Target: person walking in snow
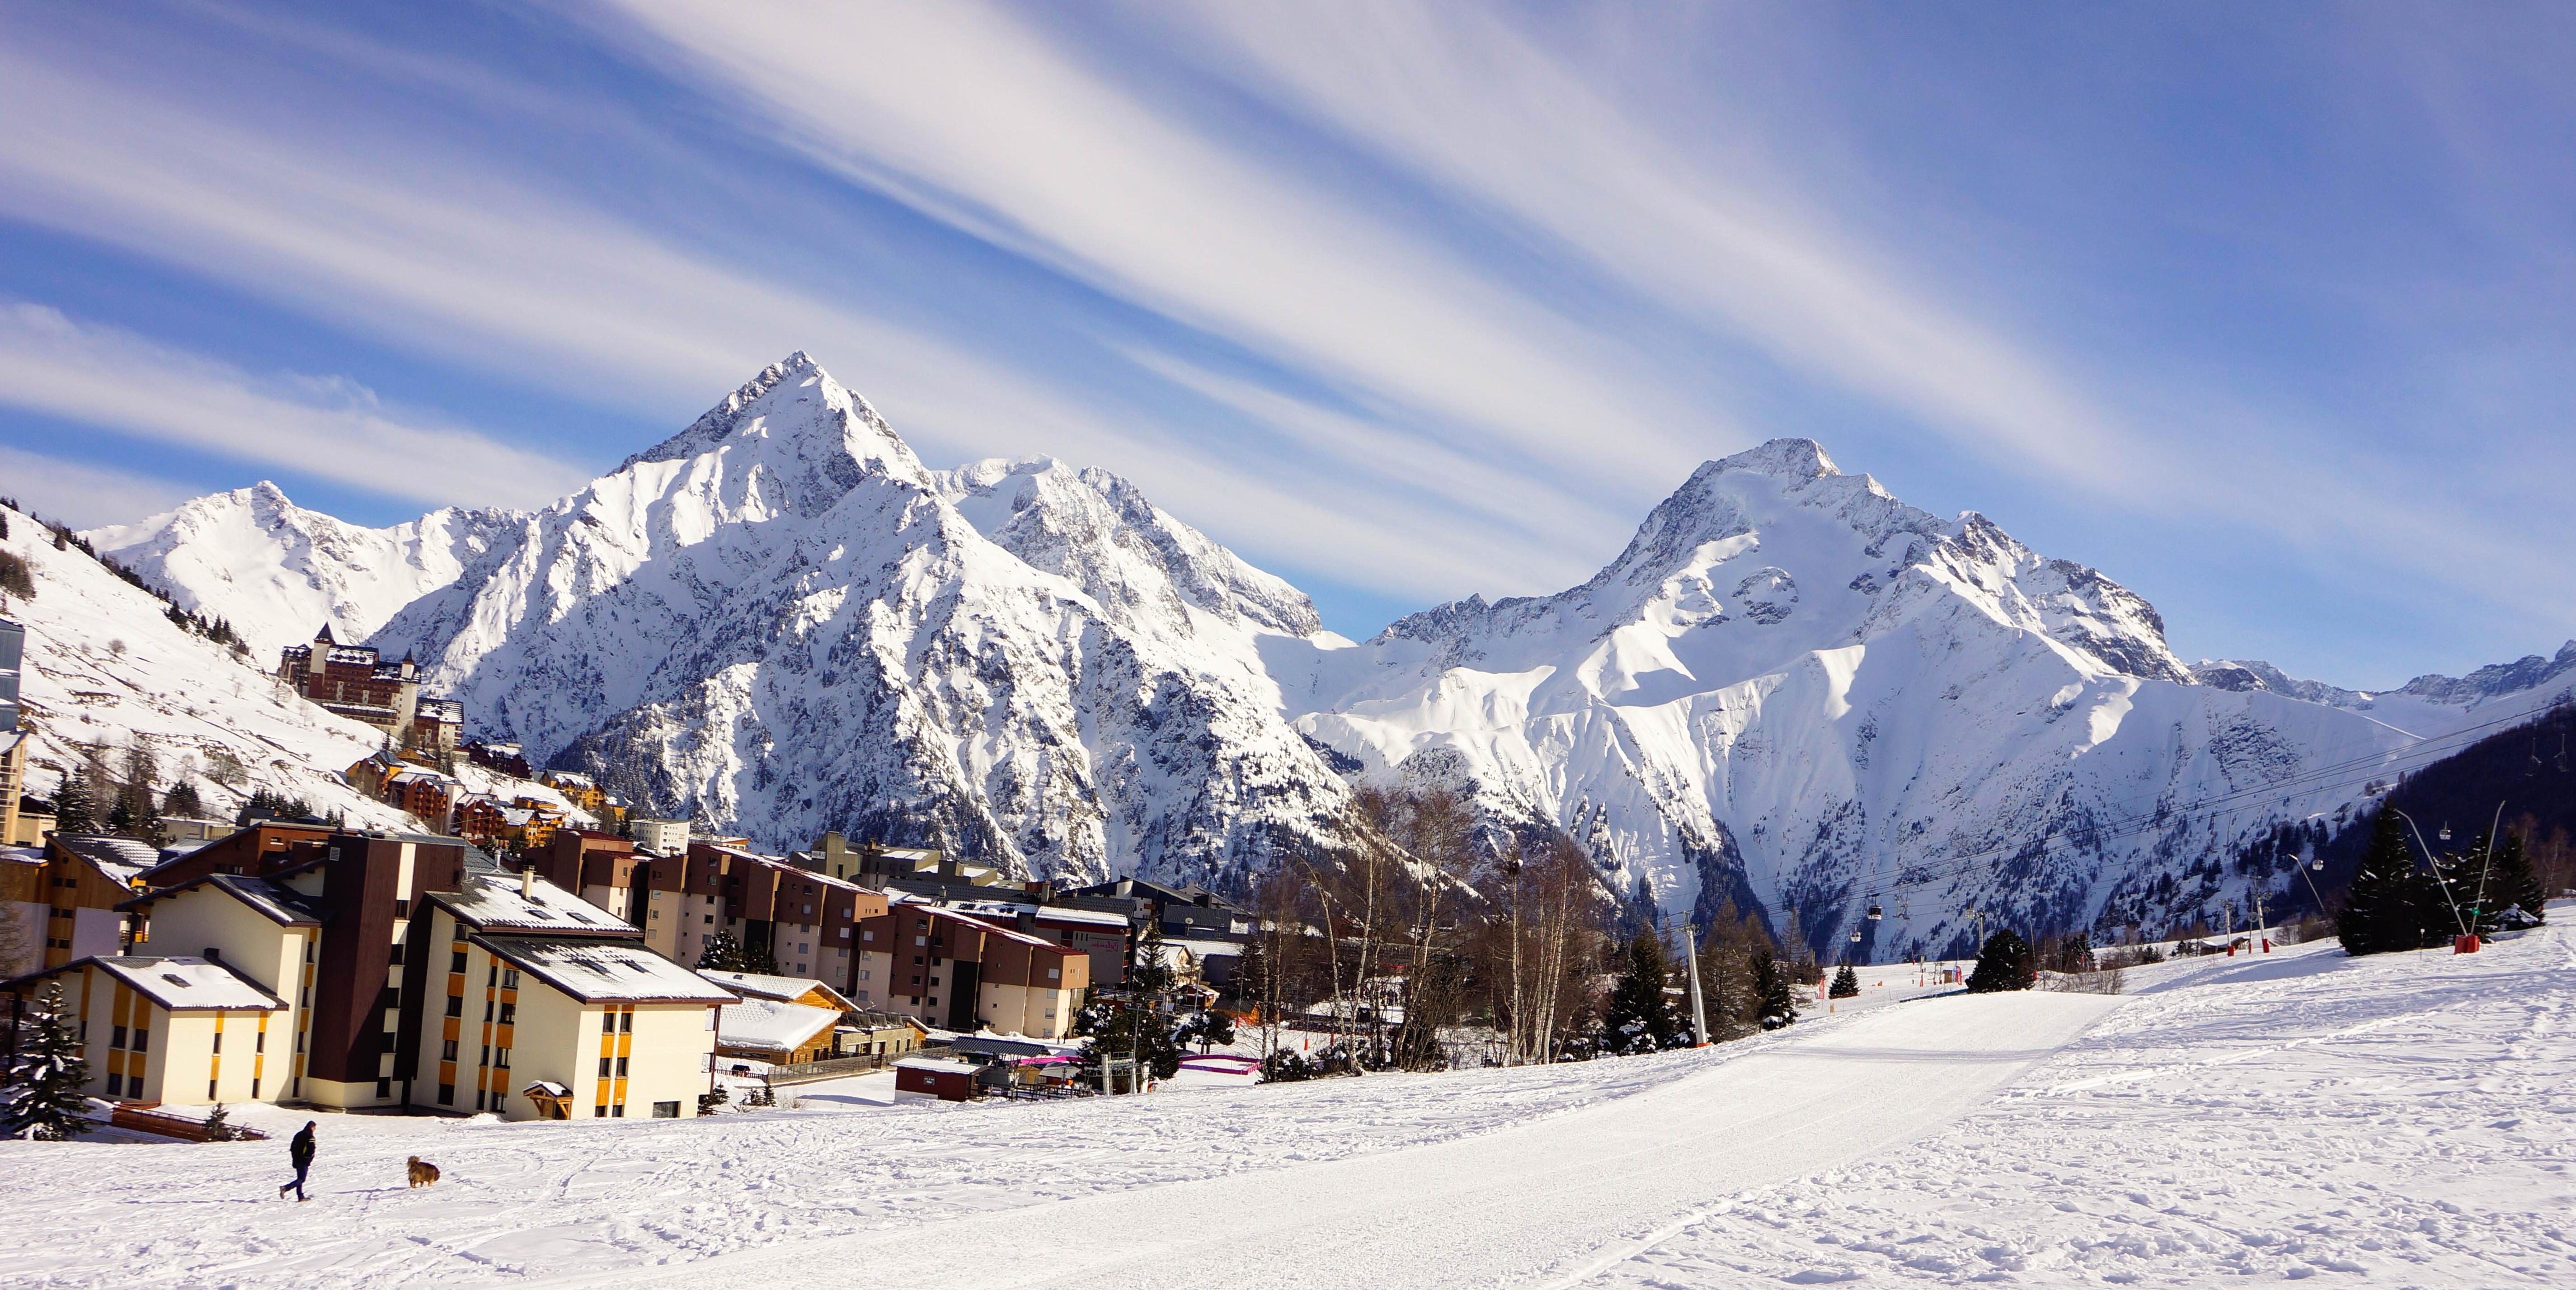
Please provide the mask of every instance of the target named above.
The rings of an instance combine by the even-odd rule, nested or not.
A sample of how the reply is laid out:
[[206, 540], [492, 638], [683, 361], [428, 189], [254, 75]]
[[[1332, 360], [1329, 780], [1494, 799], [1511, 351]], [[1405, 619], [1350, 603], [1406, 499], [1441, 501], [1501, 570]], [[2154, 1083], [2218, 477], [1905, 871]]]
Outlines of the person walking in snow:
[[278, 1190], [281, 1200], [291, 1188], [299, 1202], [309, 1200], [304, 1191], [304, 1184], [315, 1153], [315, 1133], [317, 1122], [309, 1121], [290, 1141], [290, 1160], [295, 1172], [291, 1181], [280, 1185]]

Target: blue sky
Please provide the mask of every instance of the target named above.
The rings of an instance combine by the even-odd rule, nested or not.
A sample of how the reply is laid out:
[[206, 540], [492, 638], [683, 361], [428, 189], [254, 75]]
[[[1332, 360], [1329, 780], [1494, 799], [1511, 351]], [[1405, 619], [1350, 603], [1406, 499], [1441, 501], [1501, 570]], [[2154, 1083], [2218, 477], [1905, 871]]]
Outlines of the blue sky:
[[1918, 506], [1985, 512], [2039, 551], [2096, 565], [2157, 603], [2183, 656], [2269, 657], [2296, 672], [2366, 687], [2551, 649], [2576, 631], [2576, 434], [2576, 11], [2542, 6], [1599, 5], [813, 6], [640, 1], [581, 5], [0, 5], [0, 493], [86, 524], [132, 519], [194, 493], [273, 477], [302, 503], [375, 524], [448, 503], [541, 503], [673, 431], [763, 364], [800, 347], [877, 405], [932, 464], [1039, 452], [1128, 474], [1167, 508], [1305, 588], [1346, 635], [1454, 596], [1546, 593], [1587, 577], [1695, 463], [1779, 435], [1806, 435]]

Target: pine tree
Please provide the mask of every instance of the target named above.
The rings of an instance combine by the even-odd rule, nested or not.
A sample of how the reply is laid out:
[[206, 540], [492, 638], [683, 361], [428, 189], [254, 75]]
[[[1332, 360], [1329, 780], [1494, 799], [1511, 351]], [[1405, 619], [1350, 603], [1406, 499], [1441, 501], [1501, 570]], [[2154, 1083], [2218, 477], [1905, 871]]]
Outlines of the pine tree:
[[52, 1141], [69, 1140], [87, 1125], [87, 1100], [82, 1091], [89, 1077], [71, 1029], [62, 1018], [63, 1003], [59, 985], [48, 984], [20, 1035], [19, 1055], [9, 1071], [6, 1093], [0, 1095], [0, 1135]]
[[2008, 928], [1991, 934], [1981, 949], [1977, 963], [1967, 983], [1967, 989], [1973, 993], [2025, 990], [2032, 988], [2036, 980], [2036, 955], [2026, 940]]
[[204, 808], [198, 791], [192, 782], [183, 779], [174, 783], [163, 797], [161, 808], [161, 815], [185, 818], [196, 818], [201, 816]]
[[1650, 931], [1640, 931], [1628, 945], [1603, 1018], [1609, 1050], [1622, 1053], [1654, 1052], [1677, 1045], [1679, 1027], [1665, 992], [1668, 967], [1661, 939]]
[[1828, 997], [1836, 999], [1856, 997], [1861, 990], [1855, 967], [1845, 963], [1832, 980]]
[[1758, 1024], [1765, 1030], [1774, 1030], [1796, 1022], [1798, 1012], [1795, 988], [1788, 973], [1781, 967], [1768, 940], [1755, 942], [1749, 954], [1748, 965], [1756, 1003]]
[[1131, 993], [1142, 996], [1158, 996], [1168, 993], [1175, 984], [1176, 976], [1168, 961], [1165, 939], [1158, 918], [1150, 920], [1137, 941], [1127, 975], [1126, 988]]
[[239, 1130], [230, 1123], [227, 1109], [223, 1103], [217, 1102], [210, 1110], [203, 1124], [204, 1140], [209, 1142], [232, 1141], [239, 1137]]
[[2545, 922], [2546, 892], [2528, 854], [2521, 833], [2507, 832], [2497, 850], [2490, 880], [2488, 903], [2504, 914], [2504, 921], [2514, 925], [2538, 925]]
[[743, 950], [730, 931], [720, 929], [705, 941], [696, 969], [703, 971], [749, 971]]
[[2350, 956], [2414, 949], [2424, 945], [2424, 912], [2421, 907], [2429, 885], [2413, 858], [2402, 819], [2395, 810], [2383, 808], [2374, 823], [2371, 839], [2357, 867], [2341, 910], [2336, 914], [2337, 936]]
[[98, 830], [94, 788], [84, 765], [76, 764], [65, 775], [56, 795], [56, 832], [69, 836], [93, 834]]

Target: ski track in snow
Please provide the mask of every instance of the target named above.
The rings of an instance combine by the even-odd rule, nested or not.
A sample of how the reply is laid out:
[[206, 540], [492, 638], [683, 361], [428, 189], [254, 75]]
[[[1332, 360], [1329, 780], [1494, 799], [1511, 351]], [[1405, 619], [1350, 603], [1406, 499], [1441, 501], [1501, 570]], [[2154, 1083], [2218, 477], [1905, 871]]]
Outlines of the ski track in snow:
[[[325, 1116], [313, 1204], [274, 1201], [284, 1144], [0, 1143], [0, 1280], [9, 1285], [421, 1285], [506, 1277], [552, 1285], [795, 1284], [865, 1266], [909, 1285], [1723, 1286], [1846, 1282], [2195, 1285], [2325, 1278], [2416, 1285], [2571, 1284], [2576, 1141], [2576, 942], [2552, 928], [2458, 959], [2439, 952], [2345, 960], [2332, 944], [2132, 970], [2129, 998], [2039, 994], [1894, 1002], [1897, 989], [1777, 1035], [1697, 1052], [1542, 1068], [1199, 1090], [1060, 1104], [862, 1106], [875, 1085], [832, 1106], [680, 1122], [525, 1124], [385, 1117]], [[433, 1190], [403, 1189], [401, 1158], [417, 1152], [447, 1171]], [[303, 1115], [252, 1106], [238, 1118], [284, 1133]]]

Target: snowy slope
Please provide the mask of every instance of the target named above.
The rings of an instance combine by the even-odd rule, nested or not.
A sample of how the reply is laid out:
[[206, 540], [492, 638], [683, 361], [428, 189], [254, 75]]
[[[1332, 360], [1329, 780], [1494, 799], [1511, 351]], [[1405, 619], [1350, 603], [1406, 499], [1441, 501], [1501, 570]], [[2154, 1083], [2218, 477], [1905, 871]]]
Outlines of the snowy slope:
[[463, 698], [471, 726], [523, 740], [534, 758], [574, 761], [655, 810], [693, 810], [772, 847], [805, 845], [823, 830], [962, 848], [1020, 873], [1090, 880], [1136, 872], [1184, 881], [1235, 882], [1287, 852], [1340, 842], [1347, 787], [1283, 719], [1256, 642], [1317, 632], [1307, 599], [1151, 506], [1115, 477], [1042, 463], [986, 463], [937, 476], [869, 408], [800, 354], [763, 372], [682, 433], [521, 523], [501, 557], [403, 608], [376, 635], [375, 644], [422, 658], [433, 689]]
[[[1843, 475], [1812, 441], [1783, 439], [1705, 466], [1649, 516], [1624, 554], [1585, 584], [1551, 597], [1453, 604], [1404, 619], [1356, 649], [1273, 646], [1272, 662], [1304, 730], [1376, 775], [1451, 785], [1474, 793], [1492, 819], [1566, 828], [1588, 843], [1618, 884], [1668, 910], [1755, 906], [1829, 957], [1957, 952], [1974, 908], [2011, 925], [2047, 928], [2187, 919], [2287, 873], [2242, 874], [2222, 862], [2274, 824], [2347, 806], [2374, 770], [2486, 714], [2531, 675], [2443, 687], [2433, 679], [2374, 703], [2315, 702], [2259, 684], [2205, 685], [2167, 649], [2155, 609], [2093, 569], [2037, 555], [1974, 512], [1947, 521], [1896, 500], [1866, 476]], [[1863, 918], [1875, 894], [1887, 918]]]
[[282, 647], [308, 641], [327, 623], [340, 641], [363, 641], [412, 600], [456, 581], [468, 569], [494, 556], [494, 545], [514, 539], [520, 517], [510, 512], [446, 508], [393, 528], [367, 529], [295, 505], [271, 482], [202, 497], [137, 523], [83, 533], [100, 551], [143, 574], [189, 609], [228, 618], [261, 660], [273, 663]]
[[[130, 741], [140, 737], [153, 752], [165, 787], [182, 775], [195, 783], [208, 810], [228, 818], [251, 791], [262, 787], [305, 799], [319, 811], [342, 810], [354, 826], [411, 827], [408, 815], [349, 790], [336, 773], [382, 745], [380, 733], [292, 696], [249, 661], [169, 622], [162, 602], [126, 584], [78, 549], [57, 550], [38, 522], [8, 510], [9, 537], [0, 543], [31, 565], [38, 594], [32, 600], [9, 597], [5, 615], [27, 629], [23, 698], [36, 731], [27, 791], [47, 795], [88, 746], [104, 747], [110, 767], [118, 767]], [[227, 784], [209, 774], [224, 752], [239, 760], [243, 773]]]
[[[2566, 1230], [2576, 976], [2563, 929], [2493, 943], [2483, 954], [2343, 958], [2331, 944], [2133, 973], [2134, 998], [2031, 994], [1910, 1001], [1711, 1049], [1547, 1067], [1404, 1075], [1058, 1103], [963, 1106], [809, 1094], [804, 1107], [691, 1120], [500, 1124], [489, 1117], [325, 1117], [310, 1205], [277, 1201], [282, 1144], [0, 1143], [0, 1264], [30, 1286], [421, 1285], [509, 1276], [541, 1285], [788, 1284], [869, 1259], [923, 1285], [1629, 1286], [2272, 1283], [2321, 1275], [2435, 1287], [2565, 1284], [2576, 1272]], [[235, 1118], [284, 1136], [305, 1114], [239, 1106]], [[436, 1188], [399, 1186], [409, 1154], [442, 1166]]]

